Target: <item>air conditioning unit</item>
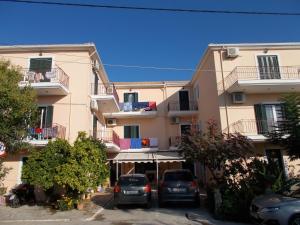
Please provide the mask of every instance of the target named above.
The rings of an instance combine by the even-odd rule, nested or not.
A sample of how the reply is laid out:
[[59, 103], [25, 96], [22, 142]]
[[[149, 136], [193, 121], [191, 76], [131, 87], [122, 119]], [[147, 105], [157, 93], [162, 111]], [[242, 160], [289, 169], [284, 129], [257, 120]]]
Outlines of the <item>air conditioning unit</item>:
[[107, 118], [106, 124], [107, 122], [107, 126], [116, 126], [117, 124], [117, 120], [114, 118], [109, 118], [108, 120]]
[[179, 124], [180, 122], [180, 118], [178, 117], [172, 117], [171, 120], [172, 124]]
[[227, 48], [227, 57], [230, 58], [234, 58], [238, 56], [239, 54], [239, 48], [233, 47], [229, 47], [231, 48]]
[[246, 102], [245, 101], [245, 93], [241, 92], [236, 92], [232, 93], [232, 99], [233, 103], [237, 104], [242, 103]]
[[97, 111], [98, 109], [98, 105], [97, 100], [92, 99], [90, 103], [90, 108], [93, 110]]

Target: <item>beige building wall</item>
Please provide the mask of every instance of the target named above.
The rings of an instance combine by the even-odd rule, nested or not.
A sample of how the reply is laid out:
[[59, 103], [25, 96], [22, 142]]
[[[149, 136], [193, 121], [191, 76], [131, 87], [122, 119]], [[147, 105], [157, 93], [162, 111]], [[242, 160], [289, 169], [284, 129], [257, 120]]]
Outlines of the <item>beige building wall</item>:
[[[79, 131], [84, 131], [90, 135], [92, 128], [93, 115], [90, 109], [90, 102], [91, 86], [94, 81], [95, 74], [92, 65], [93, 61], [96, 59], [101, 66], [101, 63], [93, 51], [97, 50], [92, 45], [84, 46], [75, 46], [73, 51], [72, 47], [58, 46], [52, 45], [54, 46], [45, 46], [38, 47], [34, 46], [30, 47], [16, 47], [15, 50], [12, 48], [7, 50], [0, 47], [0, 59], [9, 60], [12, 64], [24, 69], [28, 69], [29, 67], [30, 58], [51, 57], [52, 59], [52, 68], [60, 67], [69, 77], [69, 93], [66, 95], [60, 95], [38, 96], [37, 100], [38, 106], [53, 106], [53, 124], [56, 123], [65, 127], [66, 131], [65, 139], [72, 143], [74, 142]], [[19, 154], [6, 156], [4, 164], [7, 168], [12, 168], [4, 181], [4, 186], [7, 187], [9, 191], [12, 187], [21, 182], [22, 159], [23, 155]], [[98, 70], [99, 84], [106, 83], [105, 78], [105, 71]], [[103, 119], [98, 122], [104, 125], [105, 123]]]

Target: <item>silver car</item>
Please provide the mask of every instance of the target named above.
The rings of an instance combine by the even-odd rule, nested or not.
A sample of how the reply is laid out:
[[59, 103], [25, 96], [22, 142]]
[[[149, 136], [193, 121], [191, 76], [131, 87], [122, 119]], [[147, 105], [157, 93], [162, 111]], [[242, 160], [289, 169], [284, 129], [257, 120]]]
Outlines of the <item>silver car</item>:
[[288, 185], [283, 188], [283, 190], [278, 193], [274, 194], [268, 194], [257, 197], [252, 201], [250, 208], [250, 214], [253, 219], [257, 222], [261, 224], [288, 225], [300, 225], [300, 180], [292, 180]]

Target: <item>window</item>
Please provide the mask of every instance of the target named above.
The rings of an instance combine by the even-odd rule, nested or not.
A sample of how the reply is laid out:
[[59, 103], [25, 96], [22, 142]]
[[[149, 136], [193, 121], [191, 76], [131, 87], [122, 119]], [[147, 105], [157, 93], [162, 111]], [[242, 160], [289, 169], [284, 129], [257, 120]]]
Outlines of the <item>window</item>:
[[124, 102], [129, 102], [133, 103], [134, 102], [138, 102], [138, 94], [137, 92], [133, 92], [131, 93], [124, 93]]
[[256, 121], [258, 132], [259, 134], [263, 134], [271, 131], [276, 128], [277, 124], [284, 120], [284, 116], [283, 105], [281, 104], [257, 104], [255, 105], [254, 105]]
[[45, 76], [46, 74], [46, 72], [50, 72], [52, 69], [52, 58], [31, 58], [30, 61], [29, 71], [32, 71], [36, 73], [41, 74], [42, 78], [41, 76], [40, 82], [50, 82], [50, 79]]
[[97, 136], [97, 124], [98, 120], [96, 116], [94, 114], [93, 119], [93, 137], [96, 138]]
[[277, 164], [278, 168], [282, 171], [284, 169], [284, 165], [282, 155], [280, 149], [266, 149], [266, 154], [268, 161], [268, 162], [272, 162], [271, 161]]
[[52, 127], [53, 111], [53, 106], [47, 106], [43, 107], [39, 107], [38, 110], [38, 122], [37, 127], [42, 128], [47, 128]]
[[139, 126], [135, 125], [133, 126], [124, 126], [124, 138], [139, 138]]
[[259, 71], [260, 79], [280, 79], [280, 74], [278, 58], [276, 55], [265, 55], [261, 56], [257, 56]]

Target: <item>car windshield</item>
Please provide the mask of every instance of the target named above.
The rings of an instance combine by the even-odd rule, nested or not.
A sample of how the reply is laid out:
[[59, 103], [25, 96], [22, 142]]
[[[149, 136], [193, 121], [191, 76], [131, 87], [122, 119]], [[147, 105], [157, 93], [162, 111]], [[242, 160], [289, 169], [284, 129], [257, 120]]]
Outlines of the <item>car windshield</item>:
[[165, 173], [164, 180], [167, 181], [189, 181], [187, 182], [193, 181], [193, 177], [191, 173], [187, 171], [179, 171], [177, 172], [169, 172]]
[[120, 177], [119, 182], [120, 185], [123, 186], [142, 186], [146, 185], [147, 181], [145, 177]]

